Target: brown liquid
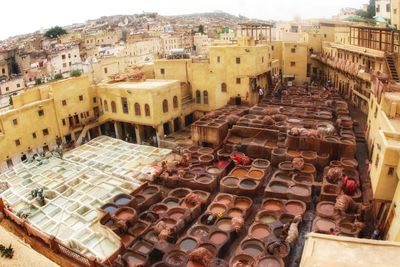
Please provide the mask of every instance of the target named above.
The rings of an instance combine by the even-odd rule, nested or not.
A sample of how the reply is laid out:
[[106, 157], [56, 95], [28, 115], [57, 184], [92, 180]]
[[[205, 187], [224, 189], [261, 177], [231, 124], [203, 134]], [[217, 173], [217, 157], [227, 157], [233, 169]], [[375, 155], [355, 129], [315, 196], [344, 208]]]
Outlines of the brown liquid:
[[247, 174], [247, 170], [246, 169], [238, 168], [239, 169], [235, 169], [232, 173], [232, 177], [233, 176], [240, 178], [244, 178]]
[[258, 239], [262, 239], [268, 236], [270, 233], [269, 229], [266, 226], [262, 225], [257, 225], [252, 228], [252, 233], [253, 237], [257, 238]]
[[250, 204], [248, 200], [241, 199], [237, 199], [235, 202], [235, 207], [240, 208], [238, 209], [244, 210], [248, 208], [249, 208]]
[[227, 238], [226, 234], [225, 234], [221, 232], [216, 232], [214, 233], [210, 236], [210, 240], [213, 244], [218, 245], [223, 244], [227, 239]]
[[301, 215], [303, 212], [303, 207], [298, 203], [290, 202], [286, 204], [286, 208], [288, 212], [289, 213], [295, 215]]

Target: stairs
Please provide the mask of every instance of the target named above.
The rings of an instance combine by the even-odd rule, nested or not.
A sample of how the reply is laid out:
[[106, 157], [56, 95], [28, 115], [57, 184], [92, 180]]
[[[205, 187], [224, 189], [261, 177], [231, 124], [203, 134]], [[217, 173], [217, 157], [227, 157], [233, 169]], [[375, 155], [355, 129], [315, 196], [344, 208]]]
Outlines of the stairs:
[[91, 122], [93, 123], [86, 124], [83, 128], [76, 142], [75, 141], [75, 146], [78, 146], [82, 144], [83, 139], [87, 134], [90, 129], [99, 125], [99, 123], [97, 122]]
[[386, 59], [387, 66], [390, 72], [391, 79], [397, 82], [400, 82], [399, 76], [397, 71], [395, 61], [392, 55], [387, 53], [385, 57]]

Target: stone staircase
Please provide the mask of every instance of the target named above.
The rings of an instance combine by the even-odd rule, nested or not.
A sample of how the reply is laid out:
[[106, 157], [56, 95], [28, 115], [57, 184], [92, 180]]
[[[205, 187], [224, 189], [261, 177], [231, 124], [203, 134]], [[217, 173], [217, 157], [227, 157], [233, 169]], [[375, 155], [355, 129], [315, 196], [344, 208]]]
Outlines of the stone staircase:
[[397, 71], [395, 61], [392, 54], [386, 54], [385, 59], [386, 57], [386, 60], [387, 66], [390, 72], [390, 75], [391, 79], [397, 82], [400, 82], [399, 76]]

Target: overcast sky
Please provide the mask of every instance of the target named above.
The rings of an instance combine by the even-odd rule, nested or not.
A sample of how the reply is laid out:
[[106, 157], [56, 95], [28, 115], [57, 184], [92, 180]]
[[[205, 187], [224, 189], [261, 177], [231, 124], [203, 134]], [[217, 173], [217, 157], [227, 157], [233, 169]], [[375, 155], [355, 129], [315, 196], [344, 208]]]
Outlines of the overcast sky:
[[363, 3], [367, 3], [369, 0], [198, 0], [194, 1], [190, 0], [111, 0], [107, 1], [101, 0], [3, 0], [1, 1], [0, 30], [0, 40], [4, 39], [10, 36], [33, 32], [42, 28], [47, 28], [56, 25], [62, 26], [86, 21], [88, 19], [93, 19], [105, 15], [130, 14], [145, 12], [157, 12], [162, 15], [173, 15], [220, 10], [236, 15], [240, 14], [250, 18], [281, 20], [291, 20], [295, 15], [304, 19], [311, 18], [329, 18], [334, 15], [343, 7], [352, 7], [359, 8]]

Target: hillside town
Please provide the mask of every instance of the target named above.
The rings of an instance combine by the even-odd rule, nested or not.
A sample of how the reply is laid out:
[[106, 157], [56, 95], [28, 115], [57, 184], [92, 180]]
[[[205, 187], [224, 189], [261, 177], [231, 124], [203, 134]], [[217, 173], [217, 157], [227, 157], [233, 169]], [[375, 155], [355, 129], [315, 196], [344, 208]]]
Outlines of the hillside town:
[[398, 266], [400, 253], [400, 0], [372, 0], [359, 7], [344, 7], [330, 19], [295, 19], [288, 21], [252, 19], [219, 11], [184, 15], [164, 16], [156, 12], [127, 15], [104, 16], [81, 23], [57, 26], [27, 34], [10, 37], [0, 42], [0, 266], [130, 266], [202, 267], [369, 266]]

